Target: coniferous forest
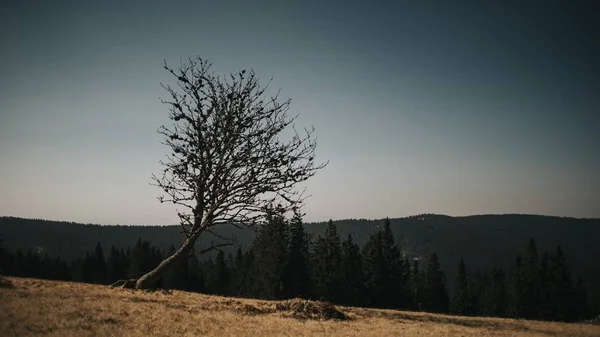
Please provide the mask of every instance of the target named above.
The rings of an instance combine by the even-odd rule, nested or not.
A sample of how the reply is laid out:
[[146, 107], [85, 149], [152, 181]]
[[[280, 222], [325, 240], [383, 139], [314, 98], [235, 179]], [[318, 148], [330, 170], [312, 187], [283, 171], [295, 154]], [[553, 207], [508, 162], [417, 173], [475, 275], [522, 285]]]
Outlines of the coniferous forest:
[[[340, 305], [412, 310], [472, 316], [489, 316], [572, 322], [590, 318], [598, 314], [589, 302], [583, 280], [572, 274], [561, 246], [549, 251], [539, 251], [534, 238], [523, 243], [524, 253], [514, 257], [514, 261], [508, 270], [494, 263], [487, 268], [469, 269], [469, 260], [461, 259], [456, 261], [453, 275], [445, 275], [440, 265], [440, 256], [433, 252], [427, 256], [416, 257], [405, 254], [392, 232], [389, 220], [385, 219], [360, 247], [351, 234], [341, 237], [334, 222], [330, 220], [321, 235], [311, 235], [306, 232], [301, 216], [297, 213], [290, 219], [274, 210], [265, 225], [259, 228], [252, 244], [245, 249], [238, 247], [234, 254], [219, 250], [208, 259], [201, 259], [194, 253], [160, 278], [154, 286], [169, 289], [175, 289], [227, 296], [266, 299], [284, 299], [297, 297], [328, 301]], [[110, 284], [119, 279], [136, 278], [155, 267], [165, 256], [173, 253], [175, 247], [171, 246], [168, 251], [162, 251], [146, 240], [138, 239], [134, 246], [128, 248], [104, 247], [100, 241], [93, 250], [71, 261], [67, 261], [32, 250], [10, 250], [0, 243], [0, 273], [7, 275], [100, 284]]]

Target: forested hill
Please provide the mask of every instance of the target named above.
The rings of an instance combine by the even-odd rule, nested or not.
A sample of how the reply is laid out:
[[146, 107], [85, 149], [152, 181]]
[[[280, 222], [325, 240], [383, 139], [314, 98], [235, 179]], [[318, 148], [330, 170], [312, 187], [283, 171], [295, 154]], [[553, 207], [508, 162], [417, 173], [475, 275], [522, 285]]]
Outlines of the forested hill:
[[[574, 274], [582, 277], [590, 284], [600, 284], [600, 264], [596, 261], [600, 253], [600, 219], [582, 219], [529, 215], [481, 215], [462, 217], [454, 217], [439, 215], [421, 215], [391, 220], [392, 230], [403, 251], [410, 256], [424, 256], [433, 251], [438, 254], [443, 269], [451, 279], [461, 256], [473, 271], [478, 268], [487, 269], [496, 263], [507, 268], [518, 254], [523, 254], [528, 239], [534, 237], [540, 251], [552, 251], [561, 244]], [[178, 226], [106, 226], [10, 217], [0, 217], [0, 236], [5, 247], [10, 250], [34, 248], [41, 253], [69, 260], [80, 257], [93, 250], [96, 244], [100, 241], [106, 252], [112, 246], [125, 249], [133, 246], [139, 237], [146, 240], [166, 253], [171, 244], [177, 245], [181, 239]], [[361, 220], [341, 220], [335, 222], [343, 240], [350, 232], [361, 247], [371, 233], [383, 224], [382, 220]], [[219, 235], [237, 237], [238, 244], [247, 247], [254, 238], [254, 232], [233, 227], [222, 227], [214, 230]], [[305, 229], [315, 237], [323, 232], [325, 223], [307, 223]], [[199, 241], [200, 248], [208, 246], [212, 242], [219, 243], [220, 239], [207, 233]], [[233, 247], [225, 252], [233, 252]]]

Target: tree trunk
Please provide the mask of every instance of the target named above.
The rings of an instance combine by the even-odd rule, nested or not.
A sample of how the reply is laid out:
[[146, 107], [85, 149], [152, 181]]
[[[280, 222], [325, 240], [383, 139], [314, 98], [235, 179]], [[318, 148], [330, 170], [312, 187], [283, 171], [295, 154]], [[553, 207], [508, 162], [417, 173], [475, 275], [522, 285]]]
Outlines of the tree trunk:
[[162, 261], [156, 268], [142, 276], [138, 279], [135, 285], [135, 289], [147, 289], [151, 287], [154, 282], [162, 275], [171, 268], [179, 261], [186, 258], [193, 247], [199, 236], [202, 231], [198, 231], [197, 233], [186, 239], [182, 246], [173, 254]]

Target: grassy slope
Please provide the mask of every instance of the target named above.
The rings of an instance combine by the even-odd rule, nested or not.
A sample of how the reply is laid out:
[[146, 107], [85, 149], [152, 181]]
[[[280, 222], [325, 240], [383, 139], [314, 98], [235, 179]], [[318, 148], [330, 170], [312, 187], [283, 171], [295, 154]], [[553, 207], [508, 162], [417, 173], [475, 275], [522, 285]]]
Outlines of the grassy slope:
[[0, 288], [0, 330], [3, 336], [47, 335], [52, 336], [173, 336], [177, 335], [194, 336], [416, 336], [600, 336], [600, 326], [489, 318], [458, 317], [432, 314], [344, 307], [338, 308], [352, 318], [348, 321], [322, 320], [303, 320], [290, 317], [290, 312], [275, 310], [276, 302], [228, 298], [176, 291], [170, 292], [145, 292], [74, 283], [18, 278], [9, 278], [14, 288]]

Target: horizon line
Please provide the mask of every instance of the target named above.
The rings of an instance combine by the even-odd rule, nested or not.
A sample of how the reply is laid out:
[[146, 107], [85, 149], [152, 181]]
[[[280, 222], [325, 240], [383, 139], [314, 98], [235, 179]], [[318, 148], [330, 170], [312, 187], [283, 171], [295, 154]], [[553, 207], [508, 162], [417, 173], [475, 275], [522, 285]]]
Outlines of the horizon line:
[[[543, 214], [525, 213], [488, 213], [464, 215], [451, 215], [436, 213], [421, 213], [402, 217], [363, 218], [351, 218], [333, 219], [314, 221], [304, 222], [304, 224], [317, 224], [326, 223], [330, 221], [336, 222], [347, 221], [384, 221], [385, 219], [394, 220], [404, 219], [427, 216], [431, 216], [455, 218], [463, 218], [483, 216], [531, 216], [555, 218], [583, 220], [600, 220], [600, 217], [586, 217], [564, 216]], [[65, 220], [58, 220], [38, 218], [31, 218], [19, 216], [7, 215], [0, 215], [0, 218], [13, 218], [27, 220], [33, 220], [53, 222], [59, 222], [79, 224], [83, 225], [104, 226], [153, 227], [162, 227], [179, 226], [179, 224], [106, 224], [96, 223]]]

